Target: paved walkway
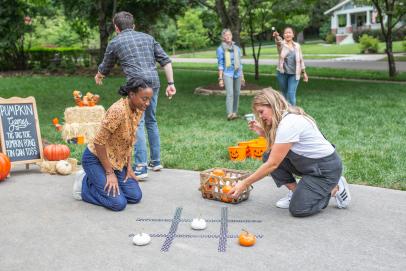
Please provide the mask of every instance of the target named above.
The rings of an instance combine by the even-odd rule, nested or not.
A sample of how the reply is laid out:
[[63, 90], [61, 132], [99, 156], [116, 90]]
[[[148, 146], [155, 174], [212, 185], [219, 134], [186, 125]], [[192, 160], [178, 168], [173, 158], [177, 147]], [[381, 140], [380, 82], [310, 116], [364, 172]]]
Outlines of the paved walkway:
[[[207, 270], [402, 270], [406, 270], [406, 192], [356, 185], [351, 185], [353, 200], [350, 209], [340, 210], [335, 207], [334, 201], [320, 214], [306, 218], [294, 218], [285, 210], [274, 207], [274, 203], [287, 192], [283, 189], [277, 189], [269, 177], [255, 185], [248, 201], [234, 205], [203, 199], [197, 189], [199, 185], [199, 172], [166, 169], [159, 173], [152, 173], [147, 181], [141, 183], [143, 198], [139, 205], [129, 205], [123, 212], [114, 212], [70, 198], [74, 176], [54, 176], [40, 173], [35, 168], [28, 171], [18, 168], [13, 170], [10, 178], [0, 184], [0, 270]], [[235, 238], [243, 227], [258, 236], [257, 244], [251, 248], [239, 247]], [[141, 248], [132, 245], [129, 234], [145, 231], [153, 236], [151, 244]], [[192, 231], [189, 225], [190, 219], [200, 215], [208, 221], [208, 228], [200, 232]]]
[[[383, 55], [354, 55], [333, 59], [305, 59], [306, 66], [311, 67], [323, 67], [344, 69], [361, 70], [377, 70], [388, 71], [388, 65], [387, 61], [376, 61], [386, 57]], [[173, 57], [171, 61], [182, 63], [182, 62], [189, 63], [217, 63], [217, 60], [214, 58], [187, 58]], [[277, 65], [277, 59], [260, 59], [260, 65]], [[404, 61], [402, 62], [396, 62], [396, 67], [397, 71], [402, 72], [406, 72], [406, 62]], [[254, 64], [254, 59], [244, 59], [241, 61], [245, 64]]]

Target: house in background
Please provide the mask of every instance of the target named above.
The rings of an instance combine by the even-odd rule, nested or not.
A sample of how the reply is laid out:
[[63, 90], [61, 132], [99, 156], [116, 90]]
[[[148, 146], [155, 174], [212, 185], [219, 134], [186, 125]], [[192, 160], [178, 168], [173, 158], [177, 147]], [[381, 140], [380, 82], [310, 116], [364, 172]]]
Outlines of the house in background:
[[[343, 44], [354, 43], [352, 32], [357, 31], [367, 29], [380, 29], [380, 24], [378, 14], [376, 10], [373, 6], [358, 6], [354, 4], [352, 0], [345, 0], [323, 13], [326, 15], [331, 15], [331, 32], [336, 35], [336, 44]], [[386, 15], [383, 20], [386, 21]]]

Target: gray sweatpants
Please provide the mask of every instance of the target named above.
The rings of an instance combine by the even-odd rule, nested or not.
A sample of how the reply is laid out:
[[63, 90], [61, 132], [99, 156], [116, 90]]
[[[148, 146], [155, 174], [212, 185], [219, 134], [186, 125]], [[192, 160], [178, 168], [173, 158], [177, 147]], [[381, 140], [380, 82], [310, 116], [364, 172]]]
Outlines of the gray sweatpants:
[[[293, 193], [289, 208], [290, 213], [294, 216], [299, 217], [303, 217], [312, 215], [327, 207], [331, 196], [331, 190], [337, 185], [342, 173], [342, 162], [336, 151], [329, 156], [317, 159], [308, 158], [290, 151], [279, 166], [271, 175], [278, 187], [290, 183], [295, 183], [296, 181], [293, 174], [302, 177]], [[264, 155], [264, 160], [268, 158]]]

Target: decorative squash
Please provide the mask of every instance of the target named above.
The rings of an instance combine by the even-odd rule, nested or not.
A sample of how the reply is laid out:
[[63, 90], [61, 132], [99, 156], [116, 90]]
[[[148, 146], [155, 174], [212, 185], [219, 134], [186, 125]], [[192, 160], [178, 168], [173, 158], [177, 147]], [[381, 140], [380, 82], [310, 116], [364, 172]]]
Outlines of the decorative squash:
[[146, 233], [138, 233], [133, 237], [133, 241], [134, 245], [140, 246], [147, 245], [149, 242], [150, 244], [151, 239], [150, 235]]
[[243, 229], [243, 233], [242, 231], [239, 235], [239, 244], [242, 246], [252, 246], [256, 243], [256, 239], [255, 235], [254, 235], [250, 233], [246, 230]]
[[221, 201], [229, 203], [232, 202], [232, 198], [227, 195], [227, 194], [232, 188], [232, 186], [228, 185], [224, 185], [222, 189], [222, 193], [223, 195], [221, 197]]
[[[221, 169], [215, 169], [210, 173], [213, 175], [220, 177], [224, 177], [226, 175], [224, 171]], [[209, 180], [209, 184], [212, 185], [216, 185], [218, 183], [218, 179], [220, 178], [210, 177]]]
[[207, 226], [207, 225], [206, 221], [202, 218], [194, 218], [191, 223], [191, 228], [195, 230], [202, 230], [206, 228]]
[[56, 161], [63, 160], [67, 159], [70, 155], [70, 150], [68, 146], [60, 144], [49, 144], [51, 145], [47, 145], [44, 149], [44, 155], [47, 160], [52, 161]]
[[8, 175], [10, 171], [11, 165], [10, 158], [9, 160], [8, 156], [3, 153], [0, 153], [0, 181], [3, 181]]
[[72, 173], [72, 165], [68, 162], [64, 160], [61, 160], [56, 163], [56, 170], [59, 174], [64, 175], [68, 175]]

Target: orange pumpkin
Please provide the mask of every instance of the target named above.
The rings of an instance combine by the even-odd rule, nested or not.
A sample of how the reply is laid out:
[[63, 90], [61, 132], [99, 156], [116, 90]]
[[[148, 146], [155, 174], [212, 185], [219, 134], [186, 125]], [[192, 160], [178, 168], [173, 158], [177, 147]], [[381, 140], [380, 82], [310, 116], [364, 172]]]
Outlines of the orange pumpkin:
[[224, 185], [222, 189], [222, 192], [221, 201], [229, 203], [232, 202], [233, 199], [226, 194], [233, 188], [229, 185]]
[[256, 243], [256, 239], [255, 235], [254, 235], [243, 229], [243, 233], [242, 231], [239, 235], [239, 244], [242, 246], [247, 246], [245, 247], [252, 246]]
[[2, 153], [0, 153], [0, 181], [3, 181], [8, 175], [10, 171], [11, 165], [10, 158], [9, 160], [8, 156]]
[[[219, 177], [223, 177], [225, 176], [225, 172], [221, 169], [214, 169], [211, 173], [211, 174]], [[216, 185], [218, 182], [218, 178], [212, 177], [210, 177], [209, 180], [209, 184], [212, 185]]]
[[56, 161], [63, 160], [67, 159], [70, 155], [70, 150], [68, 146], [61, 144], [49, 144], [51, 145], [47, 145], [44, 149], [44, 155], [47, 160], [52, 161]]

